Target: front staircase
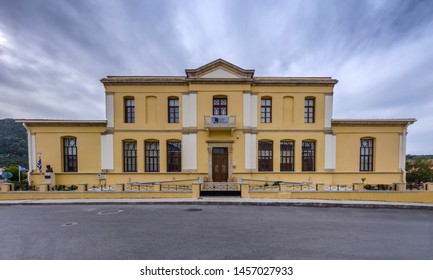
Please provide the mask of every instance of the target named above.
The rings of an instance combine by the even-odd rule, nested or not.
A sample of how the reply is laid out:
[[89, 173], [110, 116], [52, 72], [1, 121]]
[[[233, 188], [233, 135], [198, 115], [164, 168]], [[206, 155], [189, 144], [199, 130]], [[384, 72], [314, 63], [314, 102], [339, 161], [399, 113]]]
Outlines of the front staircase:
[[202, 196], [240, 196], [241, 192], [240, 188], [238, 183], [234, 182], [205, 182], [202, 187], [200, 194]]

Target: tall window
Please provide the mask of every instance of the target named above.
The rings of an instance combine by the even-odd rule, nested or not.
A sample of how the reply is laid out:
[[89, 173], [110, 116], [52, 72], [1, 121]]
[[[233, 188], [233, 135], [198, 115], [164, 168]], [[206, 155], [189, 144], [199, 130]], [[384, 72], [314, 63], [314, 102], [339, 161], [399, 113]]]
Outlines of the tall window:
[[373, 152], [374, 146], [373, 139], [361, 139], [360, 146], [360, 171], [373, 171]]
[[307, 98], [305, 99], [304, 116], [304, 123], [314, 123], [315, 121], [315, 99], [313, 98]]
[[124, 172], [137, 172], [137, 143], [134, 141], [124, 141], [123, 144], [123, 168]]
[[64, 172], [77, 172], [78, 170], [77, 155], [77, 139], [73, 137], [69, 137], [67, 138], [63, 138], [63, 145], [64, 165]]
[[160, 171], [159, 160], [159, 142], [155, 142], [151, 141], [153, 142], [145, 142], [145, 171], [148, 172], [158, 172]]
[[272, 121], [272, 99], [269, 97], [263, 97], [261, 100], [261, 122], [264, 123], [271, 123]]
[[181, 142], [167, 142], [167, 171], [170, 172], [181, 172]]
[[280, 171], [294, 171], [294, 141], [281, 141], [280, 146]]
[[227, 115], [227, 98], [223, 97], [219, 98], [214, 97], [216, 98], [213, 98], [213, 115]]
[[273, 142], [271, 141], [262, 141], [258, 143], [258, 170], [261, 171], [273, 171]]
[[168, 122], [171, 123], [179, 123], [179, 99], [176, 97], [170, 97], [168, 100]]
[[303, 141], [302, 144], [302, 171], [315, 171], [315, 142], [313, 141]]
[[124, 99], [124, 111], [125, 115], [124, 117], [125, 123], [134, 123], [135, 121], [135, 111], [134, 98], [132, 97], [128, 97]]

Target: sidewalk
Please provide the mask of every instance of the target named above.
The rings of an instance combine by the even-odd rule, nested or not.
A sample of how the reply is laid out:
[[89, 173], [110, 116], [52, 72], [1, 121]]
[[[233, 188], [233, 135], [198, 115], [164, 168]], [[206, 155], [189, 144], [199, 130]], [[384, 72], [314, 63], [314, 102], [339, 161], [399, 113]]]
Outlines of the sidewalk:
[[412, 209], [424, 209], [433, 210], [433, 204], [419, 203], [388, 202], [374, 201], [335, 200], [294, 199], [244, 199], [237, 197], [204, 197], [197, 199], [189, 199], [191, 198], [179, 199], [57, 199], [35, 200], [0, 200], [0, 206], [11, 205], [72, 205], [95, 204], [175, 204], [198, 205], [242, 205], [265, 206], [291, 206], [314, 207], [336, 207], [369, 208], [389, 208]]

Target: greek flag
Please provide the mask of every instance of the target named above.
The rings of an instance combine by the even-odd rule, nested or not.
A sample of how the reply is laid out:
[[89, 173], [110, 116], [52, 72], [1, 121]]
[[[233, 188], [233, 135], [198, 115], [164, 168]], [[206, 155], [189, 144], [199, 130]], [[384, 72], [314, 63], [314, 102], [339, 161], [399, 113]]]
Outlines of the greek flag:
[[19, 172], [27, 172], [27, 169], [26, 168], [19, 165], [18, 166]]
[[42, 173], [42, 162], [40, 156], [39, 159], [37, 162], [37, 168], [38, 168], [40, 173]]

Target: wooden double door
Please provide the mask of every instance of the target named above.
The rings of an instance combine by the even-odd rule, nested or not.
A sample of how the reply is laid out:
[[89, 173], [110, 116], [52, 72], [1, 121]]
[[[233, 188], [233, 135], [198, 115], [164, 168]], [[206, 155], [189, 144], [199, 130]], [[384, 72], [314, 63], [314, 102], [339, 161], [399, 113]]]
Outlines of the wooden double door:
[[215, 147], [213, 148], [212, 149], [212, 178], [213, 182], [227, 182], [228, 178], [228, 168], [229, 170], [228, 161], [228, 148], [220, 147]]

